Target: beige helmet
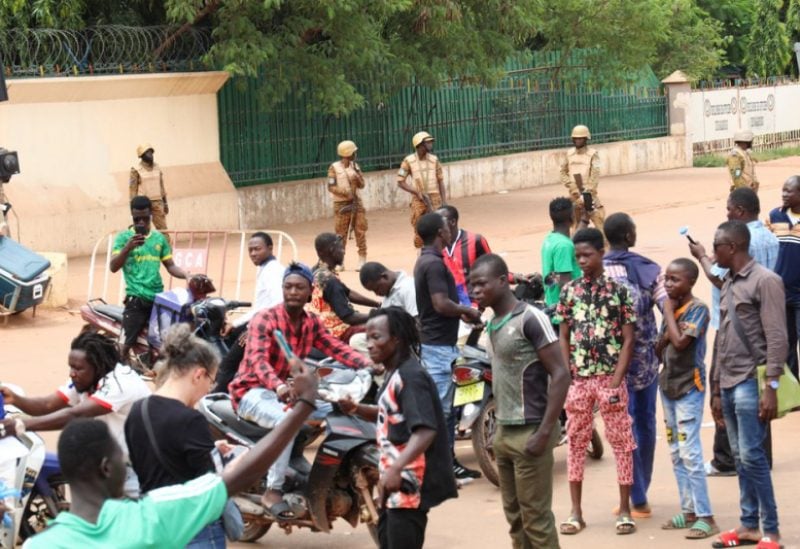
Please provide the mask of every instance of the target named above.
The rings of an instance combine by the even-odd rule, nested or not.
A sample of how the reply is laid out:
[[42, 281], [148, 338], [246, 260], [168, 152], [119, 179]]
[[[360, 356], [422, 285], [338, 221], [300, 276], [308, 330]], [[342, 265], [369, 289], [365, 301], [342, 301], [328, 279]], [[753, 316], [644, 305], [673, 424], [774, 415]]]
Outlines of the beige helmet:
[[739, 131], [734, 134], [733, 139], [734, 142], [752, 142], [754, 138], [753, 132], [749, 131]]
[[433, 141], [435, 140], [428, 132], [422, 131], [415, 134], [412, 138], [412, 145], [416, 150], [416, 147], [423, 143], [427, 141]]
[[149, 150], [153, 150], [154, 151], [153, 147], [148, 143], [140, 144], [137, 148], [137, 157], [141, 158], [143, 154]]
[[351, 157], [358, 149], [358, 148], [354, 142], [350, 140], [346, 140], [339, 143], [337, 147], [337, 153], [340, 157], [345, 158]]
[[584, 125], [577, 125], [572, 129], [571, 138], [582, 138], [591, 139], [591, 135], [588, 127]]

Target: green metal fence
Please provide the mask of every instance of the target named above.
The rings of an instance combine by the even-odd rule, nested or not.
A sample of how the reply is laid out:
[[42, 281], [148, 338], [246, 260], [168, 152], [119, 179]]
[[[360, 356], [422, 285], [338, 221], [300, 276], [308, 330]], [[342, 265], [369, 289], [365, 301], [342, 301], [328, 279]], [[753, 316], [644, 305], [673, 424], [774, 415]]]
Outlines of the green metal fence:
[[455, 160], [567, 146], [571, 129], [576, 123], [589, 125], [595, 143], [663, 136], [667, 134], [667, 99], [656, 76], [648, 69], [635, 85], [613, 90], [594, 88], [587, 83], [588, 73], [574, 57], [569, 68], [558, 67], [558, 55], [537, 53], [524, 61], [511, 62], [506, 66], [507, 74], [497, 86], [491, 88], [451, 82], [435, 90], [419, 86], [407, 87], [380, 104], [370, 105], [346, 117], [309, 115], [305, 101], [291, 96], [275, 109], [268, 111], [259, 108], [256, 89], [264, 83], [263, 78], [228, 82], [218, 95], [222, 162], [237, 186], [324, 176], [328, 165], [336, 159], [336, 145], [340, 140], [353, 139], [359, 146], [359, 162], [364, 170], [396, 168], [404, 156], [412, 152], [411, 135], [424, 129], [436, 137], [435, 153], [445, 162]]

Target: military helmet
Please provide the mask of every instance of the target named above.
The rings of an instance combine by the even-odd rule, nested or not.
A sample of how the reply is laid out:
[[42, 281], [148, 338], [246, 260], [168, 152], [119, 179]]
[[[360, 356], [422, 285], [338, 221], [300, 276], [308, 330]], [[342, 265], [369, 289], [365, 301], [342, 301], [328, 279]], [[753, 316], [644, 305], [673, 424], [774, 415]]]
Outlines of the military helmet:
[[154, 151], [153, 147], [148, 143], [140, 144], [137, 148], [137, 157], [141, 158], [143, 154], [149, 150], [153, 150]]
[[749, 131], [739, 131], [734, 134], [733, 139], [734, 142], [752, 142], [754, 138], [753, 132]]
[[591, 135], [589, 129], [586, 125], [577, 125], [572, 129], [571, 138], [583, 138], [590, 139]]
[[433, 141], [435, 140], [428, 132], [422, 131], [415, 134], [412, 138], [412, 144], [414, 148], [427, 141]]
[[337, 147], [337, 154], [341, 157], [345, 158], [350, 157], [359, 149], [354, 142], [350, 140], [346, 140], [339, 143]]

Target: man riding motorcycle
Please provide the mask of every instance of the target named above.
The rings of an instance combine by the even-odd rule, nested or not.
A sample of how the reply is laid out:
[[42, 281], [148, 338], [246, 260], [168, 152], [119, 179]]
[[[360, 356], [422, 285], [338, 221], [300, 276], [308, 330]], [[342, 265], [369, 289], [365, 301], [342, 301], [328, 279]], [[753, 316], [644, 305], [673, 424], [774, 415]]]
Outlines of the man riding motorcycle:
[[[291, 263], [283, 275], [283, 304], [257, 313], [250, 322], [244, 358], [234, 379], [228, 387], [238, 416], [266, 428], [272, 428], [286, 418], [289, 408], [299, 399], [287, 381], [290, 374], [288, 353], [282, 350], [278, 333], [282, 334], [293, 354], [302, 359], [306, 358], [314, 348], [351, 368], [365, 368], [373, 366], [363, 356], [329, 333], [318, 316], [303, 310], [312, 292], [313, 276], [309, 267], [299, 263]], [[276, 520], [291, 520], [294, 516], [287, 502], [283, 500], [283, 487], [293, 445], [288, 445], [269, 470], [266, 491], [263, 497], [264, 506]], [[313, 404], [316, 410], [312, 417], [319, 419], [324, 418], [331, 410], [330, 404], [318, 401]]]

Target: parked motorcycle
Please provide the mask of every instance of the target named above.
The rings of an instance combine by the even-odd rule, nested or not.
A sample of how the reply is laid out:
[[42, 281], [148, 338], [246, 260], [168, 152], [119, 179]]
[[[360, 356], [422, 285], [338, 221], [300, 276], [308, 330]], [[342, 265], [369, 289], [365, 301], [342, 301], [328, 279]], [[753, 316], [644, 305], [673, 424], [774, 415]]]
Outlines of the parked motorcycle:
[[[16, 493], [14, 499], [15, 505], [8, 513], [10, 520], [0, 526], [0, 547], [11, 548], [44, 529], [49, 521], [62, 511], [69, 509], [69, 501], [67, 497], [67, 483], [61, 473], [57, 455], [46, 451], [43, 439], [34, 432], [26, 431], [11, 441], [0, 461], [0, 475], [7, 487]], [[21, 412], [13, 405], [4, 405], [0, 418], [3, 414], [14, 415]], [[12, 390], [20, 394], [25, 394], [19, 387], [11, 386]]]
[[[294, 527], [307, 528], [323, 532], [331, 531], [333, 519], [341, 517], [355, 527], [361, 522], [365, 522], [374, 541], [378, 545], [377, 534], [378, 513], [374, 502], [375, 492], [379, 477], [379, 452], [377, 447], [375, 425], [359, 418], [343, 414], [334, 407], [334, 411], [323, 422], [308, 422], [296, 439], [285, 485], [285, 498], [296, 518], [278, 521], [266, 512], [260, 498], [266, 490], [265, 478], [245, 492], [236, 495], [235, 499], [244, 519], [245, 531], [240, 541], [254, 541], [265, 535], [275, 522], [289, 534]], [[268, 430], [238, 417], [227, 394], [217, 393], [202, 398], [197, 408], [207, 419], [215, 435], [233, 443], [249, 447], [268, 434]], [[330, 362], [315, 363], [307, 360], [308, 364], [316, 369], [321, 378], [319, 392], [321, 398], [333, 403], [348, 395], [357, 402], [362, 401], [372, 385], [372, 376], [368, 371], [347, 369]], [[324, 437], [320, 444], [312, 465], [303, 454], [303, 450], [324, 433]]]
[[[499, 487], [499, 477], [493, 447], [493, 442], [496, 429], [496, 406], [492, 390], [492, 375], [491, 362], [485, 348], [479, 345], [482, 328], [472, 330], [461, 352], [461, 356], [453, 371], [454, 392], [453, 403], [454, 408], [463, 408], [457, 428], [457, 434], [463, 437], [469, 435], [480, 469], [489, 481]], [[541, 277], [535, 275], [527, 282], [518, 284], [515, 290], [516, 297], [543, 310], [548, 314], [553, 313], [544, 306], [544, 290]], [[603, 442], [596, 428], [593, 427], [591, 440], [586, 453], [593, 459], [600, 459], [604, 452]], [[560, 446], [567, 443], [565, 424], [562, 424], [562, 436], [558, 444]]]

